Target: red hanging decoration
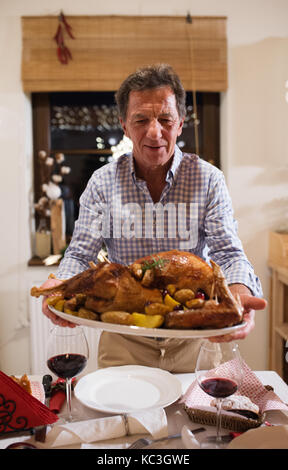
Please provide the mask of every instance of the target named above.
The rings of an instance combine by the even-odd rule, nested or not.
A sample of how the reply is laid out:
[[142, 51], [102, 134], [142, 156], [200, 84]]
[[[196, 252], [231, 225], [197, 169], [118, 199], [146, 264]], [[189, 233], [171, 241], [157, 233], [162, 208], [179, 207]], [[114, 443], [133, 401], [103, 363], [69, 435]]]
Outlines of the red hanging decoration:
[[75, 38], [72, 32], [72, 28], [68, 23], [62, 11], [61, 11], [59, 16], [58, 18], [59, 22], [57, 30], [55, 35], [53, 39], [56, 41], [57, 45], [57, 55], [59, 60], [61, 64], [68, 64], [69, 60], [72, 60], [72, 56], [70, 51], [68, 47], [65, 45], [64, 38], [64, 32], [66, 31], [69, 36], [71, 39], [75, 39]]

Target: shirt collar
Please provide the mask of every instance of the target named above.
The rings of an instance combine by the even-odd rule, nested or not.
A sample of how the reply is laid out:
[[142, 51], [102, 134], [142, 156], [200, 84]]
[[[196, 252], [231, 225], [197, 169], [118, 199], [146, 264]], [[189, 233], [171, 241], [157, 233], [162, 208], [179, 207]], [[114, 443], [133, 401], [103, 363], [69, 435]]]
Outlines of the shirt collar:
[[[166, 175], [166, 181], [170, 181], [171, 179], [175, 179], [177, 171], [183, 157], [183, 153], [182, 152], [176, 144], [175, 148], [172, 164]], [[130, 153], [129, 156], [129, 166], [130, 172], [134, 181], [136, 181], [136, 177], [134, 161], [132, 153]]]
[[173, 178], [175, 179], [177, 171], [180, 165], [181, 161], [183, 157], [183, 153], [182, 152], [176, 144], [175, 146], [175, 150], [173, 159], [172, 164], [167, 174], [166, 179], [167, 180], [172, 177]]

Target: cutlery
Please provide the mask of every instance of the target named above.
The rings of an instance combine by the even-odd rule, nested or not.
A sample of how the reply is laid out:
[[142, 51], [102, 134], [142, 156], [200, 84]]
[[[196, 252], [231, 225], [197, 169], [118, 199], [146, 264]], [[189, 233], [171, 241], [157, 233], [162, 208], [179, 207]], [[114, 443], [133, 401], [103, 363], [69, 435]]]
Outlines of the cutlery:
[[[156, 439], [146, 438], [141, 438], [137, 440], [128, 447], [128, 449], [141, 449], [149, 445], [163, 441], [176, 438], [180, 438], [181, 434], [178, 433], [161, 438]], [[200, 427], [190, 431], [192, 431], [194, 435], [195, 434], [205, 431], [205, 427]]]
[[[45, 404], [49, 409], [49, 405], [52, 392], [52, 376], [48, 374], [44, 375], [42, 380], [42, 384], [44, 388], [45, 396]], [[45, 442], [46, 437], [47, 425], [43, 425], [35, 428], [35, 440], [41, 442]]]

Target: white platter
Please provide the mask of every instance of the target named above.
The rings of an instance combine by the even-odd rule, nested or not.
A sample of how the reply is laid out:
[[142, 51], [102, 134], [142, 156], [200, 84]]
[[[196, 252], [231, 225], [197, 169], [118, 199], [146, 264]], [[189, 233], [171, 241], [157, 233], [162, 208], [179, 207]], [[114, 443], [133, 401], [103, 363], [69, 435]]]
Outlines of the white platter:
[[117, 414], [132, 413], [156, 408], [165, 407], [173, 403], [181, 396], [182, 392], [181, 382], [174, 376], [170, 373], [161, 369], [142, 366], [129, 366], [108, 367], [110, 368], [100, 369], [81, 378], [75, 386], [74, 393], [78, 400], [83, 404], [89, 408], [107, 413]]
[[218, 329], [194, 329], [188, 330], [157, 328], [147, 328], [134, 326], [130, 326], [108, 323], [81, 318], [79, 317], [61, 312], [55, 309], [51, 306], [49, 306], [50, 310], [57, 315], [62, 318], [75, 324], [95, 328], [114, 333], [127, 334], [140, 336], [170, 338], [205, 338], [229, 334], [234, 332], [244, 327], [247, 324], [244, 322], [234, 326]]

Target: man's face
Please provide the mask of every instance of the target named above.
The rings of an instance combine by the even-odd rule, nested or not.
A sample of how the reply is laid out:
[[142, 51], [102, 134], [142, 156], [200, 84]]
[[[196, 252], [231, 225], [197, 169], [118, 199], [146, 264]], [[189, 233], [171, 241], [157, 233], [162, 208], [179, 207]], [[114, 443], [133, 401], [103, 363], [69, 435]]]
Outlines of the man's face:
[[133, 143], [133, 155], [140, 168], [155, 168], [166, 164], [174, 154], [174, 150], [177, 138], [181, 134], [184, 118], [180, 119], [177, 109], [175, 96], [169, 86], [146, 90], [130, 92], [126, 120], [121, 122], [125, 135], [131, 139]]

